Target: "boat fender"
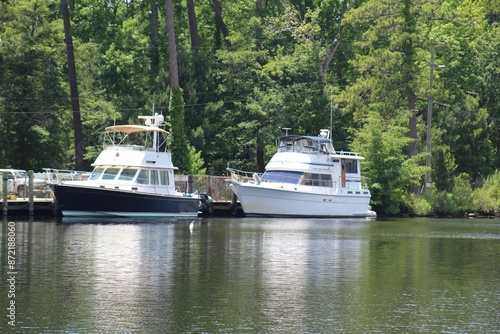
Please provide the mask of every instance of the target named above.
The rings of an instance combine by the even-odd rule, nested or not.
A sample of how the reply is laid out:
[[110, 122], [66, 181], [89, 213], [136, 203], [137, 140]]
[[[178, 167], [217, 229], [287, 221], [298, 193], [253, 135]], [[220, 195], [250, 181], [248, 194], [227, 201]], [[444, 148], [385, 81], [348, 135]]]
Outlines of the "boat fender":
[[261, 180], [258, 174], [257, 173], [253, 173], [253, 177], [255, 181], [256, 186], [257, 185], [260, 185], [261, 181]]

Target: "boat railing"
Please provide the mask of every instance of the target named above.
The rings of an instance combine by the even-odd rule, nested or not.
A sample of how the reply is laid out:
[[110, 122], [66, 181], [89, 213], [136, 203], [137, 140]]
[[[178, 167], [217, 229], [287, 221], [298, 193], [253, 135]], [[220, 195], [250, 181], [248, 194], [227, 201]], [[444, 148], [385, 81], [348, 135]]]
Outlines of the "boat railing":
[[360, 153], [358, 152], [342, 151], [336, 151], [336, 152], [332, 154], [334, 155], [338, 155], [349, 156], [360, 156]]
[[89, 172], [70, 170], [59, 169], [47, 168], [43, 168], [45, 176], [45, 181], [48, 183], [58, 183], [64, 181], [80, 181], [87, 180], [91, 173]]
[[343, 188], [349, 190], [357, 190], [368, 189], [367, 181], [366, 178], [359, 176], [348, 176], [344, 178], [341, 176], [339, 176], [336, 183], [341, 187], [338, 188]]
[[227, 168], [227, 170], [230, 174], [230, 180], [244, 183], [249, 182], [257, 184], [271, 182], [294, 184], [300, 186], [312, 186], [318, 191], [325, 191], [325, 193], [339, 193], [344, 189], [350, 191], [356, 191], [364, 189], [368, 189], [366, 178], [359, 176], [339, 176], [333, 180], [329, 179], [319, 180], [315, 178], [308, 178], [303, 176], [300, 178], [292, 178], [289, 176], [284, 176], [281, 178], [274, 177], [273, 180], [262, 180], [262, 173], [258, 173], [233, 169], [234, 168]]
[[361, 178], [359, 177], [347, 177], [346, 180], [346, 184], [345, 188], [346, 188], [349, 190], [358, 190], [362, 189]]
[[108, 144], [104, 146], [104, 149], [113, 149], [118, 147], [123, 150], [123, 149], [127, 150], [144, 151], [154, 151], [154, 149], [143, 145], [129, 144]]
[[260, 182], [261, 176], [262, 178], [262, 173], [258, 173], [246, 171], [238, 170], [231, 168], [227, 168], [227, 170], [230, 174], [230, 179], [235, 181], [242, 182], [246, 182], [255, 181]]
[[161, 134], [152, 130], [156, 128], [152, 126], [151, 131], [139, 131], [136, 133], [127, 133], [113, 130], [105, 132], [103, 140], [103, 148], [106, 149], [110, 147], [118, 147], [132, 150], [160, 152], [161, 147], [161, 151], [168, 152], [168, 147], [167, 143], [168, 137], [168, 133], [163, 133]]

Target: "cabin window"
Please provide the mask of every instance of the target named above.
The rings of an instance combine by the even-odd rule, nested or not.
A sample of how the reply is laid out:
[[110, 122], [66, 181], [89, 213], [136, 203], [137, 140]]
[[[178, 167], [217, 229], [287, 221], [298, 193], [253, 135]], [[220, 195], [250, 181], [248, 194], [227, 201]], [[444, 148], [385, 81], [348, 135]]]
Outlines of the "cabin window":
[[100, 167], [95, 169], [94, 170], [89, 178], [89, 180], [95, 180], [99, 179], [100, 176], [103, 172], [104, 170], [105, 169]]
[[358, 160], [351, 160], [347, 159], [344, 161], [345, 165], [345, 171], [346, 173], [357, 174], [358, 172]]
[[131, 181], [134, 177], [137, 171], [136, 169], [126, 168], [121, 172], [119, 179], [119, 180], [124, 181]]
[[313, 186], [313, 182], [312, 175], [309, 173], [304, 173], [300, 181], [300, 184], [305, 185]]
[[138, 175], [137, 179], [137, 183], [140, 184], [149, 184], [149, 170], [141, 170]]
[[102, 180], [113, 180], [116, 176], [120, 170], [119, 168], [108, 168], [104, 173]]
[[302, 172], [284, 171], [267, 171], [263, 174], [262, 179], [262, 181], [273, 182], [281, 182], [286, 183], [297, 184], [299, 181], [303, 173]]
[[151, 173], [151, 184], [158, 185], [160, 184], [159, 180], [158, 171], [154, 170], [152, 170]]
[[301, 180], [300, 184], [305, 185], [314, 186], [331, 187], [333, 186], [332, 179], [331, 175], [325, 174], [318, 174], [304, 173], [303, 177]]
[[332, 177], [331, 175], [325, 174], [319, 174], [319, 182], [320, 186], [327, 187], [331, 187], [333, 186]]
[[166, 185], [169, 185], [169, 179], [168, 171], [148, 170], [141, 170], [138, 175], [137, 178], [137, 183], [140, 184]]
[[159, 171], [160, 175], [160, 183], [163, 185], [169, 185], [169, 176], [168, 171]]

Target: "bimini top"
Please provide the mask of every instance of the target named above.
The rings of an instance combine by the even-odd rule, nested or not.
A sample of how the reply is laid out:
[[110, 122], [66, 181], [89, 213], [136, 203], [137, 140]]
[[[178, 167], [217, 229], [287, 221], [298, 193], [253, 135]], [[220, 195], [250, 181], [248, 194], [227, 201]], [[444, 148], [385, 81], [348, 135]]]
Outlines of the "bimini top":
[[169, 133], [165, 130], [154, 126], [140, 125], [116, 125], [114, 126], [109, 126], [104, 129], [107, 131], [112, 131], [125, 133], [127, 134], [139, 132], [149, 132], [154, 131], [152, 132]]
[[310, 153], [315, 151], [327, 154], [335, 153], [335, 151], [331, 139], [320, 136], [310, 136], [288, 135], [277, 137], [278, 152], [287, 152]]
[[295, 142], [293, 141], [298, 141], [304, 139], [310, 140], [314, 142], [322, 143], [326, 143], [331, 142], [331, 139], [322, 137], [320, 136], [312, 136], [292, 135], [284, 135], [286, 136], [281, 136], [277, 138], [278, 142], [286, 141]]

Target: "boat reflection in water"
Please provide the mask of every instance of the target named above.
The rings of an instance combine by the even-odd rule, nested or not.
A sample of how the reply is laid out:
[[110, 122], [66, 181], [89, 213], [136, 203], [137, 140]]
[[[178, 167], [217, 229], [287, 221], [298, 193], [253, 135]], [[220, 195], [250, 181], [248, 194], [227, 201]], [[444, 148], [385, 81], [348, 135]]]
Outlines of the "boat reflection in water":
[[[16, 222], [16, 327], [27, 333], [108, 333], [136, 332], [145, 333], [410, 333], [433, 332], [496, 333], [500, 327], [498, 293], [500, 289], [500, 267], [497, 256], [500, 250], [499, 220], [417, 219], [368, 220], [364, 218], [329, 219], [215, 218], [175, 221], [148, 219], [121, 219], [119, 224], [59, 224], [52, 221]], [[7, 228], [0, 229], [0, 249], [8, 249]], [[8, 291], [10, 283], [4, 278], [0, 283], [0, 291]], [[7, 333], [9, 326], [5, 320], [0, 325], [0, 333]], [[0, 252], [0, 261], [7, 264], [8, 252]]]

